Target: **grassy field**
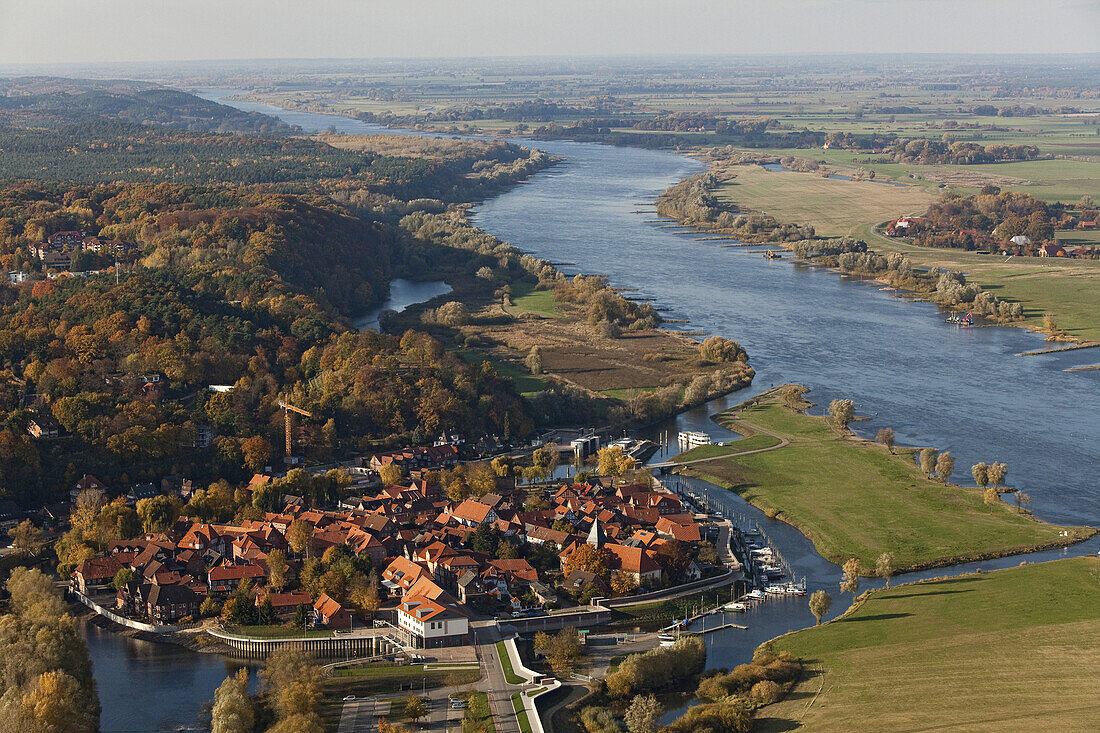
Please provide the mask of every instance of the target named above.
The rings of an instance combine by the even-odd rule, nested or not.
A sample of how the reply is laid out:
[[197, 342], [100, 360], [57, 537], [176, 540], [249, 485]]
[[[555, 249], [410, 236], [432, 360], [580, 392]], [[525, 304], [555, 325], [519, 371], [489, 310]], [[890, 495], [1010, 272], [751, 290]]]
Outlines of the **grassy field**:
[[466, 349], [461, 349], [457, 352], [466, 360], [472, 363], [490, 362], [500, 375], [513, 381], [517, 390], [522, 394], [533, 394], [546, 389], [547, 384], [544, 380], [532, 374], [528, 371], [524, 371], [514, 364], [500, 359], [494, 359], [483, 354]]
[[328, 638], [333, 636], [333, 631], [324, 629], [303, 631], [301, 628], [284, 625], [260, 625], [256, 626], [234, 626], [226, 627], [226, 631], [231, 634], [255, 638], [285, 638], [289, 637], [302, 638]]
[[950, 730], [982, 731], [1029, 730], [1094, 730], [1100, 717], [1100, 558], [1089, 556], [876, 591], [856, 610], [830, 623], [778, 638], [767, 646], [791, 652], [813, 670], [784, 701], [760, 711], [756, 730], [787, 731], [797, 727], [809, 731], [867, 730], [884, 731]]
[[537, 290], [533, 284], [525, 282], [520, 282], [515, 285], [511, 299], [512, 305], [506, 308], [507, 312], [512, 315], [532, 314], [547, 318], [562, 318], [563, 316], [555, 301], [551, 290]]
[[[812, 173], [770, 172], [758, 166], [734, 166], [737, 178], [719, 188], [719, 196], [745, 207], [766, 212], [785, 222], [813, 225], [820, 236], [851, 235], [866, 241], [879, 252], [900, 251], [909, 256], [916, 266], [963, 271], [984, 287], [1003, 298], [1021, 302], [1025, 310], [1024, 326], [1039, 327], [1046, 312], [1055, 313], [1057, 326], [1079, 340], [1100, 340], [1100, 261], [1092, 260], [1029, 258], [1003, 258], [955, 250], [923, 248], [874, 234], [874, 225], [902, 214], [921, 212], [934, 198], [933, 190], [915, 186], [902, 187], [823, 178]], [[1066, 246], [1100, 243], [1100, 232], [1066, 231], [1059, 236]], [[1076, 161], [1039, 161], [1072, 163]]]
[[[1008, 258], [971, 253], [958, 250], [922, 248], [875, 234], [869, 224], [856, 229], [855, 235], [867, 241], [870, 247], [880, 252], [899, 251], [909, 256], [915, 266], [963, 271], [971, 278], [1000, 297], [1022, 302], [1026, 318], [1022, 325], [1034, 327], [1042, 325], [1044, 313], [1054, 313], [1057, 326], [1075, 337], [1085, 340], [1100, 340], [1100, 260], [1089, 260], [1054, 258]], [[1095, 233], [1083, 233], [1077, 236], [1090, 237]]]
[[877, 222], [907, 214], [922, 212], [934, 198], [927, 189], [916, 186], [898, 186], [881, 183], [830, 179], [814, 174], [779, 171], [773, 172], [758, 166], [737, 166], [734, 170], [738, 177], [718, 188], [718, 198], [735, 202], [739, 206], [767, 213], [784, 222], [813, 225], [818, 235], [825, 236], [848, 235], [859, 224], [872, 221]]
[[[893, 552], [899, 567], [933, 566], [965, 558], [1016, 553], [1039, 545], [1057, 544], [1062, 527], [1041, 523], [1003, 503], [992, 506], [984, 504], [981, 489], [948, 485], [927, 478], [909, 458], [890, 454], [883, 446], [851, 438], [828, 425], [824, 418], [799, 414], [786, 407], [774, 395], [736, 415], [721, 413], [718, 421], [738, 431], [738, 418], [790, 439], [791, 444], [773, 451], [714, 461], [684, 469], [689, 473], [733, 490], [752, 503], [801, 529], [825, 558], [839, 563], [856, 556], [871, 569], [880, 553]], [[1092, 530], [1070, 530], [1075, 536], [1092, 534]]]
[[676, 456], [671, 460], [680, 461], [688, 461], [723, 456], [734, 455], [748, 451], [771, 447], [780, 443], [779, 439], [767, 434], [758, 434], [733, 441], [725, 445], [710, 445], [697, 447]]

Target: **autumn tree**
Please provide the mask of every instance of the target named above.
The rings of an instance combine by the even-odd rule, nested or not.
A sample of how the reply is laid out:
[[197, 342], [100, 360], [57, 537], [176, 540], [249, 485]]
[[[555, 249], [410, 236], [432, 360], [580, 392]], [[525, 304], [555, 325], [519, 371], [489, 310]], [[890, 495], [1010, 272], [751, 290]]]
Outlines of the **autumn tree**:
[[829, 612], [832, 603], [832, 599], [829, 593], [823, 590], [819, 590], [812, 593], [809, 600], [809, 607], [816, 619], [816, 622], [819, 626], [823, 618]]
[[368, 613], [373, 617], [382, 604], [381, 590], [377, 571], [372, 569], [369, 576], [363, 577], [361, 573], [354, 579], [349, 590], [349, 598], [359, 609]]
[[984, 488], [989, 484], [988, 464], [980, 462], [973, 465], [971, 471], [972, 476], [977, 486]]
[[840, 583], [840, 592], [851, 592], [854, 598], [858, 592], [860, 583], [860, 576], [862, 569], [859, 559], [853, 557], [846, 561], [843, 566], [842, 579]]
[[608, 446], [597, 450], [597, 472], [601, 475], [619, 477], [633, 469], [637, 462], [625, 454], [621, 446]]
[[896, 561], [893, 553], [885, 552], [880, 555], [876, 563], [876, 574], [881, 578], [886, 579], [886, 587], [890, 586], [890, 578], [896, 573]]
[[159, 495], [137, 501], [136, 510], [145, 532], [162, 532], [169, 528], [179, 515], [180, 507], [179, 502], [166, 495]]
[[634, 697], [624, 716], [624, 722], [629, 733], [656, 733], [659, 726], [660, 717], [664, 711], [663, 707], [654, 695], [639, 695]]
[[895, 442], [895, 437], [893, 429], [887, 427], [879, 430], [876, 435], [876, 441], [886, 446], [891, 453], [893, 453]]
[[406, 717], [416, 722], [421, 718], [429, 714], [429, 710], [425, 700], [411, 693], [406, 699], [404, 711]]
[[234, 675], [228, 676], [215, 692], [212, 710], [212, 733], [252, 733], [255, 723], [255, 712], [251, 698], [248, 692], [248, 669], [242, 668]]
[[270, 588], [277, 592], [282, 590], [286, 583], [286, 574], [288, 567], [285, 553], [281, 549], [275, 548], [269, 552], [266, 559], [267, 569], [267, 583]]
[[799, 387], [793, 386], [788, 386], [780, 391], [780, 395], [784, 403], [789, 409], [797, 411], [800, 407], [802, 403], [802, 396], [803, 392]]
[[46, 544], [41, 530], [29, 520], [24, 520], [10, 530], [9, 535], [12, 541], [12, 548], [15, 553], [24, 557], [37, 557], [42, 551]]
[[102, 494], [94, 489], [84, 489], [78, 495], [73, 508], [70, 513], [70, 527], [83, 535], [91, 535], [96, 521], [105, 503]]
[[269, 655], [260, 673], [263, 690], [268, 694], [278, 718], [284, 720], [296, 715], [316, 716], [321, 696], [320, 684], [321, 678], [321, 670], [307, 653], [299, 649], [281, 648]]
[[832, 401], [829, 406], [829, 415], [832, 422], [837, 426], [845, 429], [854, 417], [854, 402], [849, 399], [837, 399]]
[[937, 459], [935, 468], [936, 474], [942, 482], [946, 484], [954, 469], [955, 463], [955, 459], [948, 450], [940, 453]]
[[997, 490], [1003, 483], [1007, 475], [1007, 469], [1006, 464], [999, 462], [995, 462], [989, 466], [987, 470], [989, 483]]
[[543, 373], [543, 359], [541, 347], [536, 345], [531, 348], [525, 359], [525, 363], [532, 375], [539, 375]]
[[[93, 733], [99, 730], [98, 705], [89, 706], [84, 698], [86, 693], [78, 681], [62, 670], [52, 670], [39, 675], [31, 690], [22, 697], [22, 715], [17, 726], [13, 726], [11, 730], [48, 733]], [[16, 722], [9, 718], [8, 724]]]
[[394, 463], [389, 463], [381, 467], [378, 472], [383, 486], [394, 486], [401, 482], [404, 474], [401, 468]]
[[628, 595], [639, 587], [634, 575], [621, 570], [614, 573], [611, 578], [611, 588], [614, 594], [620, 596]]
[[583, 570], [604, 577], [608, 571], [608, 565], [610, 557], [609, 551], [604, 548], [596, 548], [588, 544], [580, 544], [566, 560], [564, 572], [567, 575], [575, 570]]
[[578, 662], [583, 653], [583, 647], [576, 629], [569, 627], [548, 638], [545, 650], [549, 664], [556, 675], [561, 676], [567, 675], [575, 670]]
[[244, 440], [241, 444], [241, 449], [245, 466], [254, 472], [258, 472], [266, 466], [272, 457], [272, 446], [268, 440], [261, 436], [256, 435]]
[[308, 554], [313, 527], [310, 523], [304, 521], [299, 519], [294, 521], [287, 529], [286, 535], [286, 539], [291, 550], [297, 555]]
[[730, 340], [720, 336], [713, 336], [705, 339], [698, 347], [700, 358], [706, 361], [718, 363], [739, 361], [743, 362], [748, 360], [747, 353], [738, 342]]
[[1022, 507], [1030, 506], [1031, 503], [1031, 499], [1029, 495], [1018, 490], [1014, 492], [1016, 506], [1018, 512], [1022, 512]]
[[1000, 500], [1000, 493], [996, 488], [990, 487], [984, 490], [983, 495], [983, 500], [986, 505], [996, 505]]
[[920, 465], [921, 469], [927, 476], [931, 477], [935, 472], [938, 455], [938, 451], [934, 448], [930, 447], [925, 447], [920, 451], [919, 456]]

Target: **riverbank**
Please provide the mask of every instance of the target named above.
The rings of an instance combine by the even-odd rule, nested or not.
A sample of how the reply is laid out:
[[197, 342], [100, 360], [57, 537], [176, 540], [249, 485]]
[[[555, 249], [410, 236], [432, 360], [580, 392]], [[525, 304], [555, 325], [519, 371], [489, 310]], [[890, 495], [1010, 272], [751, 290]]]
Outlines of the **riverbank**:
[[[881, 254], [898, 252], [908, 257], [916, 268], [965, 272], [969, 279], [1001, 298], [1024, 305], [1023, 320], [997, 320], [997, 325], [1023, 327], [1059, 341], [1092, 345], [1100, 342], [1100, 261], [1059, 258], [1000, 257], [949, 249], [930, 249], [879, 234], [880, 222], [921, 213], [935, 198], [928, 188], [889, 181], [853, 180], [811, 172], [769, 170], [756, 162], [767, 157], [764, 153], [717, 155], [710, 151], [698, 151], [695, 155], [709, 164], [707, 173], [675, 183], [657, 198], [660, 213], [706, 234], [740, 238], [744, 241], [790, 248], [797, 237], [788, 236], [786, 228], [811, 226], [817, 237], [851, 236], [862, 240]], [[694, 196], [676, 196], [694, 179], [708, 194], [712, 203], [701, 207]], [[1055, 326], [1051, 328], [1046, 314], [1053, 314]]]
[[911, 448], [893, 451], [830, 425], [827, 420], [784, 405], [779, 386], [713, 417], [717, 423], [737, 432], [764, 432], [790, 442], [785, 446], [759, 453], [725, 456], [683, 468], [683, 472], [731, 490], [770, 516], [792, 525], [810, 539], [821, 556], [839, 565], [852, 556], [860, 559], [865, 572], [870, 574], [880, 554], [893, 553], [899, 573], [1070, 546], [1097, 533], [1092, 527], [1066, 527], [1045, 523], [1000, 501], [993, 505], [985, 504], [982, 489], [955, 485], [928, 478], [914, 463]]
[[[899, 586], [867, 593], [845, 614], [821, 626], [790, 633], [767, 642], [761, 648], [790, 652], [807, 663], [807, 671], [787, 699], [762, 710], [755, 731], [842, 730], [871, 725], [876, 731], [909, 730], [934, 724], [977, 730], [1025, 729], [1086, 730], [1096, 720], [1100, 673], [1100, 558], [1089, 556]], [[928, 700], [936, 700], [934, 721], [929, 719]]]

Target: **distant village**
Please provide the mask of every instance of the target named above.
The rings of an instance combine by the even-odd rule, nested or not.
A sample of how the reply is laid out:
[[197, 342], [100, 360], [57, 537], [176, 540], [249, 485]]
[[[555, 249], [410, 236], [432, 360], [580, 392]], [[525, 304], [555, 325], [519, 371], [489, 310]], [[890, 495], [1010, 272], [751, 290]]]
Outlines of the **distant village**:
[[[411, 648], [433, 648], [468, 644], [471, 619], [545, 615], [547, 611], [684, 583], [722, 572], [713, 543], [718, 529], [686, 509], [678, 496], [662, 488], [607, 476], [519, 485], [512, 476], [495, 476], [492, 491], [460, 500], [449, 499], [442, 487], [423, 478], [429, 472], [459, 465], [459, 446], [438, 440], [436, 445], [382, 453], [345, 467], [353, 481], [333, 507], [311, 510], [302, 496], [281, 495], [282, 511], [264, 513], [262, 519], [212, 524], [182, 515], [164, 531], [111, 542], [101, 554], [82, 560], [71, 573], [70, 588], [78, 599], [146, 623], [188, 625], [212, 615], [247, 634], [247, 624], [284, 624], [297, 629], [341, 629], [374, 623], [391, 623]], [[93, 476], [85, 476], [71, 490], [73, 503], [93, 492], [131, 504], [154, 495], [172, 494], [185, 502], [193, 491], [190, 482], [179, 477], [133, 487], [118, 497]], [[340, 557], [370, 571], [370, 587], [356, 595], [340, 585], [303, 582], [322, 558], [327, 566]], [[279, 484], [274, 473], [257, 473], [242, 491], [248, 494]], [[402, 479], [389, 484], [380, 479], [397, 468]], [[254, 609], [240, 613], [242, 598]], [[581, 445], [599, 446], [591, 435]], [[601, 450], [623, 453], [617, 444]]]
[[[72, 269], [74, 260], [84, 254], [86, 264], [102, 262], [104, 258], [131, 259], [139, 252], [137, 245], [120, 241], [105, 239], [79, 231], [57, 231], [41, 243], [32, 244], [29, 248], [29, 254], [41, 261], [48, 278], [56, 278], [61, 272], [76, 276], [99, 273], [94, 267]], [[18, 269], [7, 272], [10, 284], [18, 284], [28, 281], [32, 276], [28, 269]]]

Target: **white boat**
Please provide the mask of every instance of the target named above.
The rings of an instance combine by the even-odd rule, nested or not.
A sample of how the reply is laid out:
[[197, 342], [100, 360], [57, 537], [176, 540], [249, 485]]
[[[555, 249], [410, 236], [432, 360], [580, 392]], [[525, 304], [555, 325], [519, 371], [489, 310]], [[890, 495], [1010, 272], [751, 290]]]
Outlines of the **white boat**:
[[795, 585], [789, 582], [785, 587], [785, 592], [789, 595], [795, 595], [799, 596], [806, 595], [807, 591], [803, 588]]
[[776, 595], [786, 595], [786, 586], [782, 585], [776, 585], [772, 584], [774, 585], [769, 585], [764, 588], [764, 592], [767, 594]]
[[756, 600], [764, 600], [766, 596], [761, 590], [754, 589], [742, 596], [743, 599]]
[[713, 444], [709, 435], [703, 432], [695, 431], [681, 431], [678, 435], [678, 443], [682, 452], [693, 448]]
[[732, 602], [724, 605], [723, 609], [727, 611], [738, 612], [743, 612], [747, 611], [749, 607], [748, 604], [740, 602]]

